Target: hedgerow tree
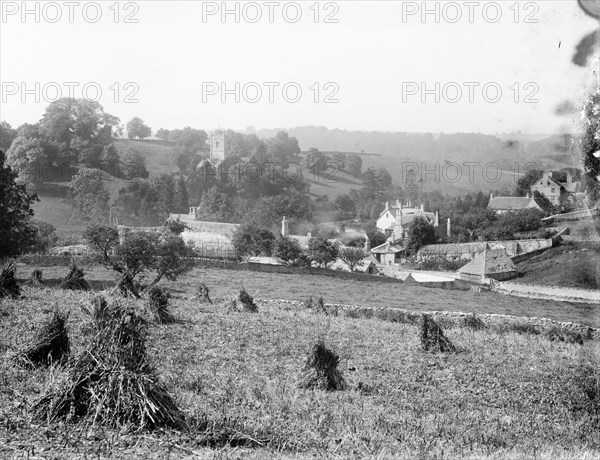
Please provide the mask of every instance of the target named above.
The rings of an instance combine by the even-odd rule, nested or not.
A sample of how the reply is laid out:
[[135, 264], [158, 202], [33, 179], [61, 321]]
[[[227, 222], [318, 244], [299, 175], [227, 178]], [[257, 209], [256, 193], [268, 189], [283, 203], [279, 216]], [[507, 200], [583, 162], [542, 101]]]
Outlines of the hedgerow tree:
[[357, 265], [366, 257], [366, 253], [363, 249], [359, 248], [350, 247], [346, 247], [339, 250], [339, 258], [347, 264], [351, 272], [354, 272]]
[[273, 233], [268, 230], [252, 224], [244, 224], [239, 227], [233, 235], [232, 242], [238, 254], [239, 255], [248, 257], [264, 255], [269, 256], [273, 253], [273, 249], [275, 244], [275, 237]]
[[297, 241], [289, 237], [280, 235], [275, 243], [274, 255], [278, 257], [284, 261], [289, 263], [295, 261], [300, 257], [302, 253], [302, 249]]
[[37, 230], [31, 220], [33, 213], [31, 206], [37, 200], [37, 195], [29, 195], [26, 190], [26, 186], [17, 183], [17, 174], [5, 163], [6, 157], [3, 151], [0, 151], [0, 259], [16, 255], [21, 253], [28, 249], [35, 237]]
[[326, 268], [328, 264], [334, 261], [338, 256], [338, 247], [333, 243], [323, 238], [311, 238], [308, 243], [308, 249], [307, 253], [311, 260], [317, 264], [320, 267]]
[[[128, 233], [120, 240], [119, 234], [116, 228], [96, 225], [87, 227], [84, 236], [102, 264], [121, 274], [116, 288], [124, 295], [130, 294], [137, 298], [140, 298], [140, 291], [144, 291], [155, 285], [164, 278], [174, 282], [181, 275], [189, 271], [193, 266], [193, 261], [189, 259], [191, 251], [186, 245], [181, 237], [168, 233], [154, 233], [144, 232]], [[136, 278], [143, 278], [148, 273], [153, 273], [154, 277], [148, 285], [141, 289], [137, 287]]]

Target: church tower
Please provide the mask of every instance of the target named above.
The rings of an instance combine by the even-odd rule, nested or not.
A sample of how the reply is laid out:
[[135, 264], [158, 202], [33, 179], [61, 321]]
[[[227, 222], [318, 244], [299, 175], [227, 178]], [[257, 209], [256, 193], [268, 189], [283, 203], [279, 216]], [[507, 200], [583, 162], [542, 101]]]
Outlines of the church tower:
[[219, 128], [211, 132], [210, 139], [210, 160], [225, 161], [225, 131]]

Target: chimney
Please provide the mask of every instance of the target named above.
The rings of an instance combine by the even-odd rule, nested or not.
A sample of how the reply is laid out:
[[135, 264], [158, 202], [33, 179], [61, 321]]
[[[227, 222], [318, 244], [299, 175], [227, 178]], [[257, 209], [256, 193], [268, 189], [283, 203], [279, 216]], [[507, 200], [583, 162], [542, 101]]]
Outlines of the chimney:
[[195, 213], [195, 209], [194, 207], [190, 207], [189, 214], [190, 215], [194, 215]]
[[491, 201], [494, 197], [494, 193], [492, 191], [490, 194], [490, 199]]
[[402, 205], [399, 199], [396, 199], [396, 206], [401, 209], [402, 207]]
[[451, 238], [451, 220], [452, 219], [448, 218], [447, 223], [447, 237]]
[[307, 238], [310, 239], [312, 238], [312, 233], [310, 232], [307, 233]]
[[281, 232], [282, 236], [286, 237], [289, 233], [288, 221], [287, 221], [285, 216], [284, 215], [282, 222], [282, 228]]
[[567, 171], [566, 178], [566, 183], [568, 184], [572, 183], [572, 177], [570, 173], [568, 172]]
[[420, 207], [421, 212], [424, 212], [424, 204], [421, 204], [421, 209]]
[[371, 250], [371, 243], [369, 238], [367, 234], [365, 234], [365, 244], [364, 249], [368, 254]]
[[439, 210], [436, 210], [434, 222], [434, 226], [437, 227], [439, 227]]

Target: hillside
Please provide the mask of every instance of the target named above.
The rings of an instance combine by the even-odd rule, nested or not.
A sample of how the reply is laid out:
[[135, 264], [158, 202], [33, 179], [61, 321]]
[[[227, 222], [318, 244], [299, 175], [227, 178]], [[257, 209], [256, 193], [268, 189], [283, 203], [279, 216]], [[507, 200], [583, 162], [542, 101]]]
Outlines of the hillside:
[[563, 242], [559, 246], [551, 248], [543, 253], [517, 265], [517, 268], [521, 275], [515, 282], [524, 283], [592, 289], [600, 289], [600, 243], [575, 243]]
[[174, 162], [174, 154], [175, 148], [174, 144], [158, 140], [143, 140], [115, 139], [115, 145], [120, 154], [128, 148], [132, 148], [140, 152], [142, 156], [146, 159], [146, 167], [150, 174], [158, 174], [164, 172], [174, 172], [178, 169]]

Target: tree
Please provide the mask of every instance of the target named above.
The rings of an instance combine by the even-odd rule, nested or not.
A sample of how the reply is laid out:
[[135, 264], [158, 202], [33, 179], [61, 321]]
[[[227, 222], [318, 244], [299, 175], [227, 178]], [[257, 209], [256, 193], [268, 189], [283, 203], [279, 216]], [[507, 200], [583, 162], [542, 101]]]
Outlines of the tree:
[[276, 257], [278, 257], [288, 263], [296, 261], [300, 257], [302, 253], [302, 249], [297, 241], [291, 238], [286, 236], [280, 235], [277, 239], [275, 244], [274, 255]]
[[531, 186], [540, 179], [541, 179], [543, 175], [543, 171], [536, 169], [531, 169], [526, 172], [523, 176], [519, 178], [515, 187], [514, 194], [516, 196], [525, 196], [530, 193]]
[[269, 257], [273, 253], [273, 249], [275, 245], [275, 237], [273, 233], [265, 229], [252, 224], [242, 224], [235, 232], [232, 239], [232, 242], [238, 254], [239, 255], [248, 257], [264, 255]]
[[362, 159], [359, 155], [355, 154], [351, 154], [347, 159], [347, 165], [346, 167], [349, 172], [355, 176], [360, 176], [360, 175], [362, 171]]
[[341, 153], [335, 153], [332, 157], [332, 163], [337, 169], [338, 170], [344, 170], [346, 166], [346, 155], [345, 155]]
[[163, 226], [169, 230], [169, 231], [175, 235], [179, 235], [184, 232], [184, 231], [189, 229], [189, 226], [184, 222], [179, 219], [174, 219], [168, 218], [165, 222]]
[[95, 253], [98, 260], [108, 268], [121, 274], [117, 287], [123, 294], [131, 293], [135, 298], [140, 298], [140, 291], [136, 285], [136, 278], [150, 272], [154, 273], [154, 278], [142, 291], [146, 290], [157, 283], [164, 277], [171, 281], [175, 281], [178, 277], [192, 269], [194, 264], [190, 258], [192, 254], [191, 251], [180, 237], [169, 233], [163, 234], [158, 233], [138, 232], [125, 234], [120, 242], [119, 232], [114, 227], [98, 226], [91, 226], [86, 229], [84, 236]]
[[28, 195], [25, 186], [17, 183], [17, 174], [5, 162], [6, 158], [4, 152], [0, 150], [0, 259], [19, 254], [26, 250], [34, 239], [36, 234], [36, 229], [30, 220], [34, 213], [30, 206], [38, 200], [36, 195]]
[[169, 137], [170, 131], [166, 129], [160, 128], [156, 131], [155, 136], [158, 138], [164, 141], [170, 140], [169, 139]]
[[32, 137], [18, 136], [13, 142], [6, 155], [7, 164], [18, 174], [20, 180], [35, 189], [42, 178], [42, 174], [40, 174], [48, 163], [48, 160], [45, 148], [44, 143], [41, 139]]
[[320, 267], [327, 267], [327, 265], [335, 260], [338, 256], [338, 249], [336, 245], [323, 238], [311, 238], [308, 243], [308, 254], [312, 261], [313, 261]]
[[428, 244], [432, 244], [436, 241], [436, 237], [434, 227], [423, 217], [416, 217], [409, 229], [408, 234], [407, 249], [412, 255], [416, 255], [419, 249], [423, 246]]
[[53, 102], [47, 107], [39, 126], [39, 132], [44, 138], [58, 149], [58, 160], [63, 165], [73, 161], [91, 162], [94, 155], [101, 155], [104, 147], [111, 145], [120, 122], [119, 118], [105, 112], [103, 108], [98, 102], [84, 99], [75, 99], [66, 97]]
[[225, 193], [221, 192], [217, 186], [211, 188], [205, 193], [202, 196], [198, 210], [198, 216], [200, 220], [216, 222], [229, 222], [233, 220], [234, 214], [231, 198]]
[[17, 130], [13, 129], [10, 124], [3, 120], [0, 124], [0, 150], [6, 152], [10, 147], [13, 141], [17, 136]]
[[126, 127], [129, 139], [135, 139], [133, 138], [143, 139], [150, 136], [152, 132], [150, 127], [147, 126], [142, 119], [138, 117], [135, 117], [127, 123]]
[[328, 160], [327, 156], [315, 148], [311, 148], [307, 153], [305, 160], [305, 166], [312, 171], [318, 174], [318, 173], [327, 169], [328, 165]]
[[351, 272], [354, 272], [357, 265], [366, 257], [366, 253], [363, 249], [351, 247], [346, 247], [339, 250], [339, 258], [346, 263], [349, 267]]
[[146, 168], [146, 161], [144, 156], [136, 149], [129, 147], [120, 155], [121, 172], [121, 176], [125, 179], [143, 178], [146, 179], [149, 177], [149, 173]]
[[91, 221], [98, 223], [106, 221], [107, 219], [109, 207], [108, 208], [109, 194], [103, 182], [103, 174], [100, 170], [87, 168], [81, 168], [71, 181], [70, 186], [73, 196], [75, 207], [79, 210], [86, 221]]
[[39, 253], [46, 253], [50, 248], [55, 247], [58, 243], [59, 238], [56, 232], [56, 228], [51, 224], [47, 222], [38, 220], [33, 220], [32, 223], [36, 231], [35, 236], [29, 249], [30, 252]]
[[583, 114], [584, 122], [584, 134], [581, 140], [581, 147], [586, 186], [588, 191], [588, 196], [592, 201], [596, 201], [600, 196], [600, 90], [598, 90], [589, 96], [584, 106]]

